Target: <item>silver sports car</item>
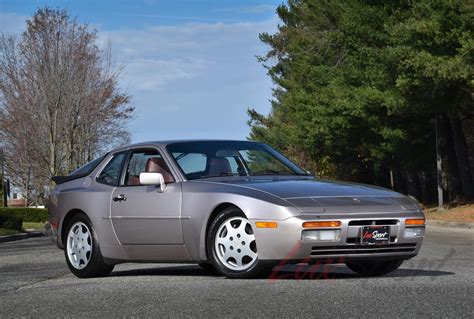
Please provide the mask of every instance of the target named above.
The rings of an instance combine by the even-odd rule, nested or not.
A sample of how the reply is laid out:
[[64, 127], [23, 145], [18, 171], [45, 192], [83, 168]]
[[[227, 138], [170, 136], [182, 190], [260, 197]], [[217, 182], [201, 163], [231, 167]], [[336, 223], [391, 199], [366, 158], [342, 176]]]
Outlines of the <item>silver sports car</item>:
[[49, 204], [50, 220], [48, 232], [57, 245], [64, 250], [66, 261], [72, 273], [79, 277], [103, 276], [109, 274], [116, 264], [124, 262], [160, 262], [199, 263], [203, 268], [216, 270], [227, 277], [236, 278], [255, 277], [278, 263], [344, 263], [352, 270], [363, 275], [382, 275], [397, 269], [404, 260], [414, 257], [419, 252], [425, 229], [425, 218], [417, 202], [411, 198], [389, 190], [367, 185], [320, 180], [312, 176], [266, 144], [246, 141], [164, 141], [137, 144], [115, 150], [87, 164], [68, 175], [53, 178], [57, 185], [51, 194]]

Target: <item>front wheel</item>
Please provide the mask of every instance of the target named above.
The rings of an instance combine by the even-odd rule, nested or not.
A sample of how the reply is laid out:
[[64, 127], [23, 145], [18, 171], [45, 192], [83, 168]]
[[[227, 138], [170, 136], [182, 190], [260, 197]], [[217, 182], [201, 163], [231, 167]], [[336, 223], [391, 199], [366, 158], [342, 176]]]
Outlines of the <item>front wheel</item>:
[[233, 207], [229, 207], [217, 215], [211, 224], [207, 236], [207, 250], [210, 260], [217, 271], [230, 278], [250, 278], [257, 277], [264, 269], [262, 264], [258, 259], [257, 245], [251, 224], [243, 213], [237, 208]]
[[400, 260], [396, 260], [384, 261], [370, 261], [350, 262], [346, 262], [346, 266], [355, 272], [361, 275], [366, 276], [382, 276], [394, 271], [401, 266], [404, 260]]
[[78, 214], [72, 218], [68, 224], [67, 231], [65, 238], [65, 248], [64, 250], [67, 264], [72, 273], [78, 277], [83, 278], [106, 276], [113, 270], [114, 266], [106, 264], [101, 254], [96, 235], [91, 222], [87, 216], [83, 214]]

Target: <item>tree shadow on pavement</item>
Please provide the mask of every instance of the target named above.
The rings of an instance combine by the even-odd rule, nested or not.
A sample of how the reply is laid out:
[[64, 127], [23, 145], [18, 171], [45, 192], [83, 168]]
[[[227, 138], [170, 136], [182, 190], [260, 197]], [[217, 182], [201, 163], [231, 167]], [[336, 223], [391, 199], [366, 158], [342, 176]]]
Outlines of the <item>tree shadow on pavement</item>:
[[[286, 265], [280, 270], [276, 268], [262, 276], [258, 279], [283, 280], [321, 280], [338, 279], [365, 278], [353, 272], [343, 265], [327, 265], [316, 268], [310, 265]], [[218, 273], [202, 269], [197, 265], [179, 265], [173, 266], [146, 268], [115, 271], [109, 275], [113, 277], [132, 276], [195, 276], [218, 277], [224, 277]], [[385, 278], [397, 278], [420, 277], [436, 277], [454, 275], [455, 273], [446, 271], [421, 269], [408, 269], [400, 268], [393, 272], [382, 277]]]
[[[346, 279], [369, 278], [352, 272], [348, 269], [345, 271], [332, 270], [326, 271], [318, 270], [320, 271], [313, 271], [310, 269], [305, 270], [295, 270], [297, 271], [287, 270], [273, 271], [268, 278], [272, 280], [325, 280]], [[451, 272], [432, 270], [406, 269], [399, 269], [384, 276], [380, 276], [380, 278], [398, 278], [421, 277], [435, 277], [453, 275], [455, 274]]]
[[131, 269], [125, 270], [113, 271], [109, 276], [113, 277], [130, 276], [199, 276], [216, 277], [221, 276], [214, 272], [203, 269], [197, 265], [180, 265], [178, 266], [173, 266], [157, 267], [149, 268]]

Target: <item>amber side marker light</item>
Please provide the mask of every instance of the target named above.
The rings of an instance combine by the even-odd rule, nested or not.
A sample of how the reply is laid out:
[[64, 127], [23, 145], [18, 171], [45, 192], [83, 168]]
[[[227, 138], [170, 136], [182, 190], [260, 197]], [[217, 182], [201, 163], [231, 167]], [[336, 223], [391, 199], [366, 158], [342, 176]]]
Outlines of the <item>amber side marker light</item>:
[[303, 228], [326, 228], [341, 227], [342, 224], [341, 221], [317, 221], [313, 222], [304, 222], [303, 224]]
[[405, 221], [405, 225], [414, 226], [425, 225], [425, 219], [408, 219]]
[[255, 224], [257, 228], [277, 228], [278, 226], [277, 222], [256, 222]]

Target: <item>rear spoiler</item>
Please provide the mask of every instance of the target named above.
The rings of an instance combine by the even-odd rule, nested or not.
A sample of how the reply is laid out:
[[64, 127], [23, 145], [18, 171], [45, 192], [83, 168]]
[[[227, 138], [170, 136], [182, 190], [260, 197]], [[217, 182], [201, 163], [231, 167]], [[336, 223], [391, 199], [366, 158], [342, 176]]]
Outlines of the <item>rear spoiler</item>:
[[55, 183], [57, 185], [73, 180], [87, 176], [89, 174], [75, 174], [77, 175], [59, 176], [55, 176], [51, 178]]
[[[87, 176], [96, 168], [109, 153], [107, 153], [102, 156], [88, 163], [81, 167], [76, 170], [82, 170], [82, 173], [74, 173], [75, 171], [66, 176], [54, 176], [50, 179], [57, 185], [73, 180]], [[84, 171], [84, 167], [87, 166], [85, 165], [90, 166], [87, 172]], [[91, 165], [94, 161], [96, 165], [91, 166]]]

